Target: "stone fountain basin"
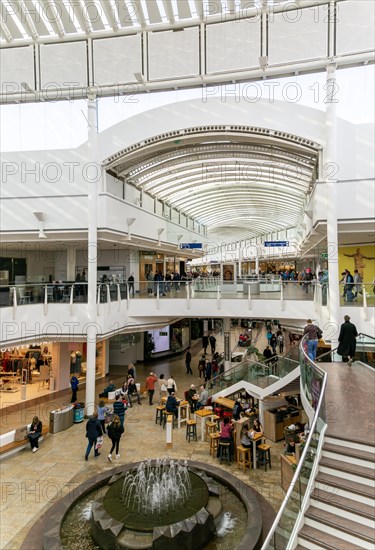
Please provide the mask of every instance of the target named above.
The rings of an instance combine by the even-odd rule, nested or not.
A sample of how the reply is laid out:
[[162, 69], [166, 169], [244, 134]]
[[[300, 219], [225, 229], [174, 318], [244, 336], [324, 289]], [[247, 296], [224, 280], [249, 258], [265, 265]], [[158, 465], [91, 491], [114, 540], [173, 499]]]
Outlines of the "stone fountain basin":
[[[75, 502], [92, 491], [106, 485], [113, 475], [118, 475], [136, 467], [140, 462], [118, 466], [111, 470], [106, 470], [87, 480], [53, 505], [43, 514], [30, 530], [19, 550], [63, 550], [60, 535], [61, 525], [66, 514]], [[188, 461], [189, 468], [195, 468], [207, 474], [229, 488], [243, 503], [247, 513], [247, 522], [245, 535], [233, 550], [256, 550], [260, 548], [261, 544], [271, 526], [276, 514], [268, 502], [255, 489], [244, 483], [222, 468], [194, 461]], [[53, 526], [47, 532], [45, 526]]]

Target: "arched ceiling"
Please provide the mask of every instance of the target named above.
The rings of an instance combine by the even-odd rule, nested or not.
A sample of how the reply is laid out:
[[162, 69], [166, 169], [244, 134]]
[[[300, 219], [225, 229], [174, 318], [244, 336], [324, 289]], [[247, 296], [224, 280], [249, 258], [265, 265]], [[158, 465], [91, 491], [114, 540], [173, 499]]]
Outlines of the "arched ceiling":
[[157, 136], [131, 146], [109, 157], [104, 164], [107, 171], [117, 178], [133, 185], [208, 228], [208, 234], [224, 237], [245, 234], [249, 237], [261, 235], [295, 226], [300, 217], [305, 200], [316, 180], [318, 157], [320, 146], [312, 141], [286, 133], [260, 128], [241, 126], [210, 126], [190, 128]]

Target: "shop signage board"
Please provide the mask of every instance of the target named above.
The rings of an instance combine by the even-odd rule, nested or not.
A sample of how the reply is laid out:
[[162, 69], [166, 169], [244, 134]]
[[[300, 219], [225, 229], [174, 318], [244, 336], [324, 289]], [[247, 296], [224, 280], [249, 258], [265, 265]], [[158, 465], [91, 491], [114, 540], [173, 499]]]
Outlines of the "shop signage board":
[[202, 243], [180, 243], [180, 249], [202, 249], [203, 246]]
[[265, 247], [285, 247], [289, 246], [289, 241], [265, 241], [264, 244]]

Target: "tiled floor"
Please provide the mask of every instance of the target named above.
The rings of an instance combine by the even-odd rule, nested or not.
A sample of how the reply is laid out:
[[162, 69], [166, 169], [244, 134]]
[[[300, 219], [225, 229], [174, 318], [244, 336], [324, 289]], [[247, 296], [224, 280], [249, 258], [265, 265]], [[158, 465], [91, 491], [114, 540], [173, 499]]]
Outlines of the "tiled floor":
[[[87, 441], [85, 437], [85, 423], [75, 424], [67, 431], [45, 437], [38, 452], [32, 454], [29, 448], [21, 451], [0, 463], [1, 486], [0, 517], [0, 547], [5, 550], [17, 550], [37, 517], [62, 495], [74, 490], [74, 487], [103, 469], [109, 469], [118, 463], [168, 456], [218, 465], [218, 461], [210, 456], [208, 442], [186, 442], [184, 428], [173, 430], [173, 449], [166, 450], [166, 433], [159, 425], [155, 425], [155, 406], [150, 407], [146, 398], [142, 398], [142, 405], [128, 410], [125, 422], [125, 433], [120, 446], [121, 458], [110, 464], [107, 459], [109, 443], [106, 437], [100, 457], [95, 459], [92, 454], [87, 462], [83, 459]], [[272, 442], [272, 470], [257, 470], [244, 473], [234, 463], [230, 466], [221, 465], [224, 470], [229, 468], [234, 475], [248, 483], [263, 495], [277, 510], [284, 496], [280, 483], [280, 472], [279, 455], [283, 448], [282, 442], [276, 444]], [[178, 393], [182, 395], [192, 382], [199, 384], [197, 373], [198, 354], [202, 353], [198, 342], [193, 348], [193, 376], [185, 374], [184, 360], [183, 356], [175, 357], [145, 366], [137, 365], [137, 379], [142, 383], [152, 369], [158, 376], [163, 371], [167, 377], [172, 372], [178, 387]], [[34, 414], [38, 414], [44, 422], [48, 422], [49, 410], [57, 407], [56, 401], [52, 404], [42, 404], [32, 410], [25, 407], [21, 413], [14, 413], [2, 417], [2, 431], [6, 431], [31, 419]], [[122, 371], [123, 367], [112, 367], [113, 378]], [[223, 340], [218, 335], [217, 345], [219, 352], [223, 347]], [[262, 337], [258, 348], [263, 349], [265, 343]], [[98, 392], [107, 382], [97, 385]], [[70, 393], [61, 402], [69, 400]]]
[[328, 374], [328, 381], [326, 391], [326, 411], [328, 426], [327, 435], [369, 444], [375, 446], [375, 417], [374, 413], [375, 395], [375, 380], [374, 371], [356, 362], [351, 366], [346, 363], [319, 363], [319, 367], [323, 368]]

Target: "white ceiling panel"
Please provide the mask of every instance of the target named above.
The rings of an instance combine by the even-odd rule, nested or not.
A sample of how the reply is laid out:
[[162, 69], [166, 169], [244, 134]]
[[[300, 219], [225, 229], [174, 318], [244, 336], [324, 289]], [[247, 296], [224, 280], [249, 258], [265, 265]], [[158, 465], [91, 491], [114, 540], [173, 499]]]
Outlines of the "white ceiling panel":
[[207, 73], [215, 72], [242, 69], [259, 65], [260, 47], [260, 17], [248, 19], [241, 21], [232, 21], [223, 23], [206, 25], [206, 43]]
[[149, 38], [149, 44], [150, 48], [149, 55], [149, 77], [152, 79], [161, 79], [171, 77], [181, 77], [189, 75], [195, 75], [199, 73], [199, 27], [191, 27], [177, 32], [170, 31], [154, 33], [150, 33]]
[[130, 36], [93, 40], [94, 64], [94, 80], [96, 85], [113, 84], [113, 75], [116, 75], [117, 81], [119, 83], [135, 82], [134, 73], [142, 73], [141, 34]]
[[14, 90], [22, 90], [21, 81], [32, 89], [34, 88], [34, 57], [33, 46], [27, 46], [27, 47], [0, 49], [0, 71], [1, 91], [6, 93], [13, 89]]
[[70, 82], [70, 87], [87, 86], [87, 57], [86, 42], [68, 42], [64, 43], [47, 45], [41, 45], [40, 51], [41, 65], [41, 84], [43, 89], [57, 85], [63, 87], [67, 87]]
[[281, 13], [271, 14], [269, 18], [269, 63], [274, 64], [300, 60], [313, 59], [326, 56], [328, 52], [328, 18], [327, 11], [321, 6], [317, 9], [308, 8], [304, 9], [286, 10]]
[[[374, 50], [375, 41], [374, 36], [375, 6], [375, 2], [367, 0], [357, 0], [353, 1], [343, 2], [337, 5], [337, 55], [345, 54], [363, 50]], [[356, 15], [353, 19], [353, 9]]]

